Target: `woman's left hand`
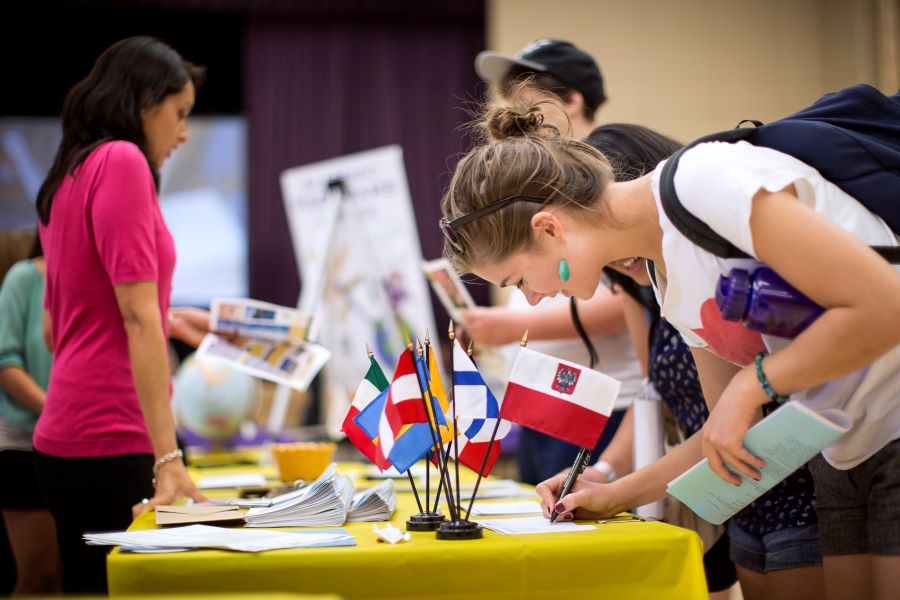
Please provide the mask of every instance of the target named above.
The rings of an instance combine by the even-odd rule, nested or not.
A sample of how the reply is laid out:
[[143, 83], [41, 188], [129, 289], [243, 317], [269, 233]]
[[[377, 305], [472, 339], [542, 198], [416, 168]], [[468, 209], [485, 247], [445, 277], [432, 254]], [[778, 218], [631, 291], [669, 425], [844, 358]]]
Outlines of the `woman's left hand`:
[[148, 510], [155, 510], [157, 506], [171, 504], [183, 497], [187, 497], [196, 502], [203, 502], [207, 500], [199, 491], [188, 473], [184, 464], [179, 459], [164, 464], [159, 468], [154, 497], [132, 506], [133, 518]]
[[756, 480], [762, 478], [758, 470], [765, 466], [765, 462], [752, 454], [743, 446], [743, 438], [750, 427], [759, 417], [759, 407], [769, 401], [757, 380], [752, 366], [742, 369], [733, 377], [716, 403], [702, 429], [703, 453], [708, 460], [711, 469], [724, 480], [735, 485], [740, 485], [741, 479], [734, 472]]

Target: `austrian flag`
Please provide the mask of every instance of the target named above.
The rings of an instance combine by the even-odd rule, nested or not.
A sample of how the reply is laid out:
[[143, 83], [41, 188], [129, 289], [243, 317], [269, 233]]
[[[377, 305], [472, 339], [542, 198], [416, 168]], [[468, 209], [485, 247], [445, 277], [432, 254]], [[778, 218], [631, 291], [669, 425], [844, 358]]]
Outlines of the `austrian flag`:
[[619, 391], [620, 382], [600, 372], [525, 348], [520, 349], [510, 377], [500, 412], [500, 417], [584, 448], [594, 448], [605, 426]]

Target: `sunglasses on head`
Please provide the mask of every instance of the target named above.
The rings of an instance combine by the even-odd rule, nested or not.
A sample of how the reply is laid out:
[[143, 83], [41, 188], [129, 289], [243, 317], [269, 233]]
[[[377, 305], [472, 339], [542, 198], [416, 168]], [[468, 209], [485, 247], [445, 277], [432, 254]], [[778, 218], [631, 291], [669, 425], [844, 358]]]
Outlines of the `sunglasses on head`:
[[520, 194], [506, 197], [450, 221], [445, 218], [440, 219], [439, 226], [444, 236], [454, 249], [460, 254], [464, 253], [464, 248], [455, 233], [456, 229], [470, 222], [503, 208], [516, 201], [521, 200], [539, 204], [544, 204], [550, 199], [544, 196]]

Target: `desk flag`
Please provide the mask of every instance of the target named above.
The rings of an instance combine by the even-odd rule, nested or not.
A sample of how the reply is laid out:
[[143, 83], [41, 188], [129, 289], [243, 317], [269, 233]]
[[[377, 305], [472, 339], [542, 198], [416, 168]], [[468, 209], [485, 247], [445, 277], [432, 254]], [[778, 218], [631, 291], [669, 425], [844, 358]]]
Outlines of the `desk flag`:
[[393, 380], [379, 416], [377, 432], [378, 436], [374, 462], [382, 471], [392, 465], [400, 472], [404, 472], [430, 449], [433, 443], [411, 351], [404, 350], [399, 357]]
[[501, 451], [500, 440], [506, 436], [510, 429], [510, 423], [504, 420], [500, 421], [493, 445], [489, 443], [500, 413], [500, 405], [488, 387], [473, 361], [462, 347], [456, 338], [453, 343], [453, 375], [455, 408], [459, 433], [457, 438], [459, 462], [475, 472], [479, 472], [490, 445], [490, 452], [483, 475], [488, 475]]
[[594, 448], [605, 426], [619, 391], [620, 382], [604, 374], [587, 367], [561, 360], [524, 347], [520, 349], [511, 374], [500, 412], [501, 417], [584, 448]]
[[[449, 404], [433, 349], [429, 354], [427, 367], [423, 356], [416, 356], [415, 361], [420, 380], [427, 399], [429, 389], [432, 396], [431, 401], [428, 405], [436, 423], [442, 445], [450, 442], [453, 438], [451, 429], [448, 425], [446, 415], [449, 408]], [[428, 384], [427, 389], [425, 384], [426, 380]]]
[[[370, 366], [364, 378], [359, 385], [349, 410], [343, 422], [341, 430], [346, 434], [348, 438], [370, 461], [374, 462], [377, 432], [377, 416], [372, 436], [354, 419], [376, 400], [389, 385], [383, 372], [374, 357], [370, 355]], [[384, 399], [379, 403], [383, 405]]]

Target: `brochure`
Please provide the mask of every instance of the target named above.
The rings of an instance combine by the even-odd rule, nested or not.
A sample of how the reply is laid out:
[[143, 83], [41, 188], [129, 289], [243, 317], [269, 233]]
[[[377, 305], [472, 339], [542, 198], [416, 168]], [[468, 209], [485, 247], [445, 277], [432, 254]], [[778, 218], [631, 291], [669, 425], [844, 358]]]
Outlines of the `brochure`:
[[700, 517], [713, 524], [721, 524], [781, 481], [847, 432], [853, 424], [847, 413], [834, 409], [816, 412], [795, 401], [790, 401], [750, 428], [744, 438], [744, 446], [752, 453], [765, 461], [766, 465], [761, 471], [762, 478], [759, 482], [741, 475], [741, 486], [736, 486], [725, 481], [715, 474], [704, 459], [669, 483], [667, 491], [690, 508]]

